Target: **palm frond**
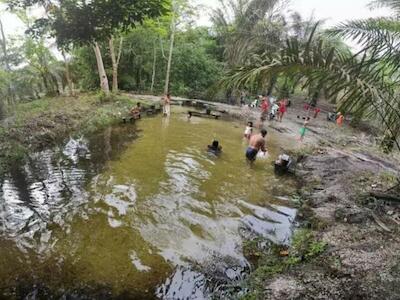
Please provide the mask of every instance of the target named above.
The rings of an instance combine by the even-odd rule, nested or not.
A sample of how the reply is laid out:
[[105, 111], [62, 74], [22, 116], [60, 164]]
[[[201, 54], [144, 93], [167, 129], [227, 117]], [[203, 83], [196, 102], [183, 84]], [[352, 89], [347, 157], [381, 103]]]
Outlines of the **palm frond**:
[[304, 86], [323, 86], [328, 97], [338, 99], [338, 108], [345, 112], [349, 112], [355, 115], [372, 118], [379, 118], [391, 136], [396, 137], [400, 136], [400, 104], [397, 86], [400, 82], [388, 78], [386, 69], [379, 64], [379, 58], [374, 57], [364, 54], [362, 58], [340, 52], [320, 37], [313, 39], [313, 33], [305, 45], [295, 38], [287, 40], [286, 45], [278, 55], [253, 58], [253, 63], [232, 71], [228, 74], [223, 82], [226, 86], [237, 88], [250, 85], [255, 82], [266, 82], [274, 76], [298, 76], [302, 78]]
[[400, 0], [373, 0], [369, 5], [370, 8], [372, 9], [376, 8], [385, 7], [389, 8], [394, 11], [397, 15], [400, 15]]
[[342, 24], [327, 32], [331, 35], [337, 36], [354, 41], [362, 47], [362, 52], [368, 52], [370, 55], [379, 57], [383, 61], [384, 61], [396, 70], [398, 69], [400, 62], [400, 23], [397, 19], [389, 18], [374, 18], [370, 19], [350, 21]]

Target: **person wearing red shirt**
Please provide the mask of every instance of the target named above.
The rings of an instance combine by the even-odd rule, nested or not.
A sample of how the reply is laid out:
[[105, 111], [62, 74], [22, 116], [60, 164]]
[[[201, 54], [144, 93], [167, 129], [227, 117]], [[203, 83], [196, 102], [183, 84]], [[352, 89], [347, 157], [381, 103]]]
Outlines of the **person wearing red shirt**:
[[269, 108], [269, 100], [267, 96], [264, 96], [260, 107], [261, 107], [261, 114], [263, 119], [265, 120], [268, 114]]
[[282, 99], [279, 103], [278, 117], [278, 121], [281, 122], [282, 122], [283, 117], [287, 110], [286, 103], [287, 103], [287, 99]]

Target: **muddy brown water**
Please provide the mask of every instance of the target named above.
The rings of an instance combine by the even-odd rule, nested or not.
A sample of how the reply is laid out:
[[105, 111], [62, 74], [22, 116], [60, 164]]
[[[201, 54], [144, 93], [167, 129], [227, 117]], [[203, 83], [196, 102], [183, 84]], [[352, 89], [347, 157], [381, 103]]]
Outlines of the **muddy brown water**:
[[[295, 183], [289, 178], [278, 178], [273, 173], [272, 160], [281, 152], [280, 148], [291, 146], [279, 140], [279, 136], [268, 135], [269, 159], [258, 161], [252, 169], [246, 163], [244, 157], [245, 143], [242, 138], [243, 128], [239, 123], [196, 118], [188, 120], [183, 112], [177, 108], [170, 118], [155, 117], [144, 119], [133, 125], [129, 124], [110, 127], [90, 137], [70, 139], [57, 148], [33, 154], [26, 165], [16, 168], [0, 182], [0, 293], [3, 297], [37, 299], [48, 298], [89, 299], [93, 298], [172, 299], [209, 299], [218, 287], [216, 283], [240, 280], [250, 267], [242, 252], [243, 236], [262, 235], [276, 243], [287, 243], [292, 232], [295, 213], [288, 198], [295, 191]], [[204, 149], [216, 137], [224, 148], [220, 157], [211, 156]]]

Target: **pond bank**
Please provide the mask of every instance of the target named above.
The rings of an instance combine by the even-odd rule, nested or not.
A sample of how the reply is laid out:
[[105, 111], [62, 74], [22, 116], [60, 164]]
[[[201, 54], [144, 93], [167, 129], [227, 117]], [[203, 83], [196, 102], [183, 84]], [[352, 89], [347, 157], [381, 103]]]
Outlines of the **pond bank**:
[[[106, 98], [104, 95], [91, 93], [93, 94], [82, 94], [77, 97], [68, 97], [46, 98], [26, 103], [18, 104], [13, 115], [1, 121], [0, 126], [0, 176], [8, 171], [12, 165], [19, 163], [23, 163], [29, 153], [36, 152], [53, 146], [59, 143], [73, 134], [90, 134], [102, 128], [121, 121], [122, 116], [126, 115], [129, 110], [137, 101], [131, 97], [124, 95], [112, 95]], [[145, 101], [140, 101], [144, 104], [148, 103]]]
[[[253, 243], [254, 248], [250, 247], [250, 257], [256, 253], [256, 270], [248, 277], [247, 286], [250, 292], [242, 299], [400, 299], [400, 254], [400, 218], [399, 153], [385, 154], [377, 147], [376, 137], [348, 127], [339, 129], [322, 115], [312, 121], [304, 143], [300, 143], [295, 149], [286, 149], [297, 161], [295, 175], [301, 185], [297, 198], [299, 210], [297, 219], [301, 228], [294, 235], [290, 249], [277, 247], [262, 251]], [[279, 131], [284, 139], [294, 139], [302, 123], [301, 119], [304, 114], [300, 102], [291, 107], [284, 123], [270, 123], [267, 127], [271, 130]]]

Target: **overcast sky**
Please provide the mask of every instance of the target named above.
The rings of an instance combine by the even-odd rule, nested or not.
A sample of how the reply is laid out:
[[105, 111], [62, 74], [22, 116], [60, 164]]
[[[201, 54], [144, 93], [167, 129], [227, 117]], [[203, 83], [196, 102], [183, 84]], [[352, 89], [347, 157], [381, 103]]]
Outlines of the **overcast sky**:
[[[370, 0], [336, 0], [332, 1], [324, 0], [292, 0], [288, 10], [297, 11], [305, 18], [308, 18], [313, 13], [316, 19], [322, 19], [326, 20], [326, 26], [334, 25], [346, 20], [380, 16], [389, 14], [385, 9], [373, 10], [368, 9], [367, 6]], [[22, 23], [17, 19], [8, 13], [1, 9], [0, 17], [3, 23], [7, 35], [18, 33], [22, 34], [24, 30]], [[218, 0], [193, 0], [196, 2], [211, 8], [218, 6]], [[198, 22], [201, 25], [209, 25], [209, 14], [206, 9], [202, 14]]]
[[[372, 0], [336, 0], [332, 1], [324, 0], [291, 0], [288, 10], [297, 11], [305, 18], [307, 18], [313, 14], [317, 20], [322, 19], [326, 20], [326, 26], [336, 25], [341, 22], [352, 19], [359, 19], [379, 16], [388, 15], [388, 11], [384, 9], [380, 9], [370, 10], [367, 6]], [[218, 0], [195, 0], [197, 3], [205, 5], [212, 8], [218, 6]], [[203, 25], [209, 24], [209, 18], [207, 14], [203, 14], [199, 23]]]

